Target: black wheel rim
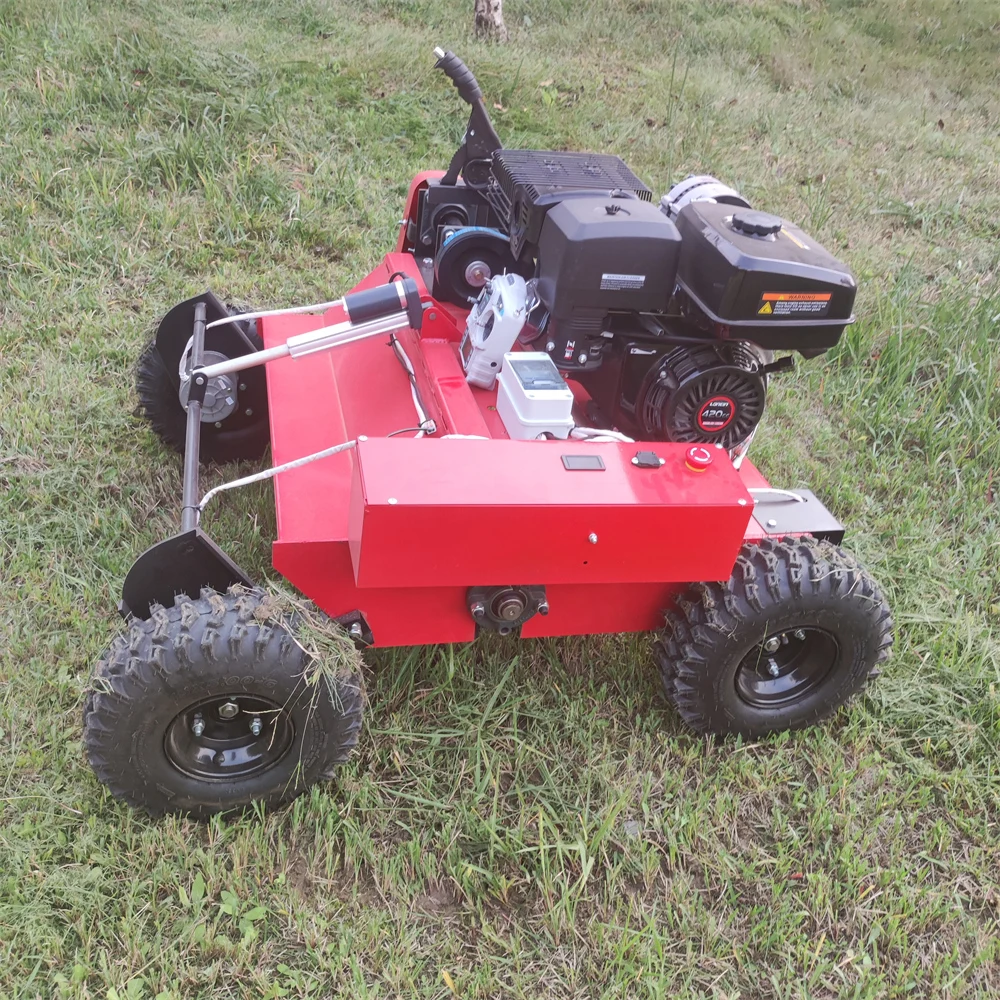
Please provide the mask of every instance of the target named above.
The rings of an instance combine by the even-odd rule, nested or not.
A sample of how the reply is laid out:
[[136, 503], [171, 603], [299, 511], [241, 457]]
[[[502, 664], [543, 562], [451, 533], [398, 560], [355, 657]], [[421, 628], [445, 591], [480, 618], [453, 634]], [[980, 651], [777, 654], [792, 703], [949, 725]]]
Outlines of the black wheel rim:
[[773, 708], [790, 704], [803, 698], [816, 689], [833, 670], [840, 652], [838, 643], [832, 634], [823, 629], [808, 627], [798, 627], [771, 634], [750, 650], [740, 663], [735, 678], [737, 693], [747, 703], [758, 708]]
[[293, 743], [294, 729], [287, 712], [279, 705], [267, 699], [240, 694], [215, 697], [195, 703], [176, 716], [167, 728], [164, 742], [166, 755], [171, 764], [184, 774], [202, 780], [227, 780], [242, 779], [274, 767], [285, 755]]

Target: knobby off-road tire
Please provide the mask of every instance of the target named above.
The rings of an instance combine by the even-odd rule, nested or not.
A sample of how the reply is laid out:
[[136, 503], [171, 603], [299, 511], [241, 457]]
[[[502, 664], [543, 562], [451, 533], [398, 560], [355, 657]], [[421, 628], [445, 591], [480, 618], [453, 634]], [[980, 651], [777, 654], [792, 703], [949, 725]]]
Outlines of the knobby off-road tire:
[[[185, 444], [187, 414], [178, 397], [177, 390], [157, 349], [154, 336], [147, 344], [138, 360], [136, 368], [136, 390], [139, 401], [139, 412], [146, 418], [161, 441], [174, 450], [183, 453]], [[216, 427], [211, 423], [203, 423], [201, 430], [200, 457], [202, 462], [223, 463], [242, 460], [256, 460], [263, 456], [269, 444], [269, 423], [266, 408], [257, 412], [249, 422], [239, 411]], [[248, 339], [259, 349], [263, 349], [263, 342], [257, 331], [256, 319], [239, 323]], [[242, 307], [230, 306], [233, 314], [248, 311]]]
[[[93, 770], [115, 796], [154, 815], [177, 811], [199, 818], [237, 811], [255, 801], [271, 807], [290, 801], [317, 781], [329, 777], [357, 743], [362, 722], [363, 700], [360, 675], [308, 677], [316, 668], [285, 626], [270, 619], [260, 621], [265, 594], [260, 589], [224, 595], [205, 589], [196, 601], [180, 596], [172, 608], [155, 608], [150, 620], [133, 620], [126, 635], [117, 638], [96, 668], [84, 710], [84, 744]], [[205, 731], [196, 734], [198, 720]]]
[[724, 583], [700, 583], [689, 588], [666, 614], [666, 627], [657, 646], [666, 696], [687, 724], [699, 732], [757, 737], [776, 731], [802, 728], [834, 712], [864, 686], [871, 673], [887, 658], [892, 642], [892, 616], [876, 583], [849, 554], [829, 543], [806, 536], [781, 541], [765, 540], [743, 545], [730, 580]]

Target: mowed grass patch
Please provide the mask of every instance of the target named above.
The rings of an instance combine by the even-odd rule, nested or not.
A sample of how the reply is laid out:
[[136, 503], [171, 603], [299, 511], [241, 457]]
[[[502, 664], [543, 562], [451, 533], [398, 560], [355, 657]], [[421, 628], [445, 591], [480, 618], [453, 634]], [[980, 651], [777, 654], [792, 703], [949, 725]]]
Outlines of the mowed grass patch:
[[[1000, 229], [1000, 31], [992, 2], [932, 0], [506, 1], [510, 46], [475, 44], [466, 0], [66, 3], [0, 0], [0, 819], [0, 997], [817, 997], [988, 996], [998, 993], [1000, 580], [995, 492], [1000, 471], [998, 356]], [[900, 625], [895, 656], [868, 694], [821, 728], [751, 744], [696, 739], [663, 704], [645, 636], [386, 651], [368, 656], [370, 709], [362, 747], [340, 778], [279, 814], [199, 825], [178, 819], [152, 823], [105, 796], [80, 752], [80, 704], [92, 664], [115, 634], [117, 589], [135, 554], [175, 529], [180, 466], [133, 415], [132, 367], [152, 323], [173, 303], [210, 285], [233, 301], [273, 305], [341, 293], [392, 247], [408, 182], [416, 169], [445, 166], [464, 130], [463, 105], [431, 65], [433, 44], [454, 48], [474, 67], [506, 144], [618, 152], [659, 193], [689, 172], [714, 171], [767, 209], [792, 218], [851, 264], [860, 279], [859, 320], [835, 351], [777, 380], [753, 456], [778, 486], [810, 485], [849, 525], [848, 543], [886, 588]], [[209, 512], [209, 529], [242, 565], [266, 579], [275, 520], [269, 486], [228, 494]]]

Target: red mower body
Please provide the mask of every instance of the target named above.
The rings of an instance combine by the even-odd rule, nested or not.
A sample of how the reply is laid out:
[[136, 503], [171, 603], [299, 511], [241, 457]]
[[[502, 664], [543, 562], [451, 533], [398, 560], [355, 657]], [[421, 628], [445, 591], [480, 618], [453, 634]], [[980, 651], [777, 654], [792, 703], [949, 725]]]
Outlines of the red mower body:
[[[415, 438], [416, 429], [386, 437], [416, 423], [408, 378], [383, 337], [359, 341], [326, 353], [268, 363], [267, 374], [273, 458], [277, 465], [357, 437], [358, 448], [281, 474], [276, 478], [277, 538], [273, 546], [274, 567], [332, 617], [361, 612], [378, 646], [470, 641], [477, 632], [466, 598], [470, 586], [545, 586], [549, 612], [531, 617], [520, 629], [524, 637], [644, 631], [658, 628], [670, 596], [692, 581], [728, 579], [742, 543], [768, 534], [755, 518], [748, 488], [768, 485], [748, 461], [737, 472], [722, 449], [708, 449], [664, 442], [596, 443], [571, 440], [510, 441], [496, 410], [496, 392], [468, 385], [458, 353], [466, 312], [432, 299], [412, 254], [393, 253], [356, 288], [385, 284], [395, 272], [417, 280], [425, 306], [423, 330], [396, 333], [413, 364], [419, 391], [438, 430], [434, 437]], [[260, 323], [266, 348], [343, 318], [335, 308], [324, 315], [269, 316]], [[578, 456], [600, 456], [602, 469], [568, 469]], [[632, 461], [639, 452], [654, 452], [663, 465], [643, 468]], [[587, 395], [573, 382], [582, 424]]]

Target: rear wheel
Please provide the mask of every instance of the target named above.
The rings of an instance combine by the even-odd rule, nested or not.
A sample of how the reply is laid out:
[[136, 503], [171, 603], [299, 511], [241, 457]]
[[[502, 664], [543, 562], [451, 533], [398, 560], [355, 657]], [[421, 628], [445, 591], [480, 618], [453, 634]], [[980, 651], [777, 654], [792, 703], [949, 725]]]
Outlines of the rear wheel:
[[[255, 460], [263, 455], [269, 443], [269, 424], [265, 396], [261, 393], [250, 393], [259, 398], [255, 405], [246, 406], [246, 393], [240, 393], [240, 377], [253, 373], [253, 379], [257, 377], [257, 369], [229, 377], [239, 405], [234, 408], [226, 407], [223, 401], [219, 419], [203, 421], [201, 429], [200, 455], [201, 461], [221, 463], [240, 460]], [[137, 363], [136, 388], [141, 411], [159, 438], [168, 446], [183, 454], [186, 432], [186, 411], [180, 400], [175, 383], [177, 372], [172, 377], [158, 350], [154, 339], [147, 344]], [[247, 338], [259, 350], [264, 347], [258, 332], [255, 319], [239, 323]], [[227, 359], [214, 351], [206, 361], [217, 362]], [[240, 307], [230, 307], [233, 314], [246, 311]]]
[[892, 618], [876, 582], [847, 553], [833, 545], [807, 536], [782, 541], [764, 540], [743, 546], [729, 582], [696, 584], [683, 594], [666, 614], [666, 628], [657, 647], [667, 697], [687, 724], [702, 732], [754, 736], [806, 726], [832, 713], [858, 691], [886, 657], [892, 644]]
[[180, 596], [172, 609], [156, 608], [150, 619], [133, 621], [127, 634], [117, 638], [96, 668], [84, 712], [84, 741], [93, 769], [115, 796], [150, 813], [182, 812], [199, 818], [236, 811], [256, 801], [272, 807], [290, 801], [345, 760], [358, 739], [362, 718], [360, 659], [345, 636], [343, 665], [315, 664], [294, 637], [290, 623], [269, 613], [263, 590], [223, 594], [205, 589], [196, 601]]

